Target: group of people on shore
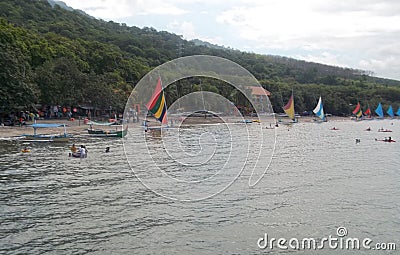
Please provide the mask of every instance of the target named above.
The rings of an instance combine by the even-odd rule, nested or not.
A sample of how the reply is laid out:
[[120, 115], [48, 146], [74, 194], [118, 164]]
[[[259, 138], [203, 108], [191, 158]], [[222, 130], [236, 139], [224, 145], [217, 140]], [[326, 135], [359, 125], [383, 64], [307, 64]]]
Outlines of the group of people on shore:
[[1, 115], [0, 118], [0, 125], [3, 126], [21, 126], [26, 124], [26, 122], [31, 121], [33, 121], [39, 118], [39, 115], [28, 111], [22, 111], [19, 113], [13, 113], [5, 115], [6, 114]]

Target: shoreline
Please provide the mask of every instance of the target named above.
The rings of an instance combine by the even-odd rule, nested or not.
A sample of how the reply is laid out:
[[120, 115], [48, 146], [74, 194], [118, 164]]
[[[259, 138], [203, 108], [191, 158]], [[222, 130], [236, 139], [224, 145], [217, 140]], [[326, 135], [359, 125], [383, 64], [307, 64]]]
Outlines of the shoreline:
[[[68, 121], [67, 119], [49, 119], [45, 120], [40, 120], [36, 123], [61, 123], [66, 124], [67, 128], [67, 133], [75, 135], [85, 134], [87, 129], [89, 126], [83, 122], [83, 120]], [[35, 122], [31, 121], [25, 125], [21, 126], [0, 126], [0, 138], [4, 139], [16, 137], [19, 137], [25, 134], [33, 134], [33, 129], [28, 126]], [[350, 121], [350, 117], [339, 117], [333, 116], [329, 118], [327, 123], [331, 122], [346, 121]], [[63, 128], [48, 128], [42, 133], [53, 133], [57, 134], [58, 133], [63, 132]], [[313, 122], [313, 117], [308, 116], [299, 118], [299, 123], [308, 123]], [[257, 118], [251, 117], [246, 117], [243, 119], [255, 119]], [[279, 118], [275, 118], [276, 122]]]
[[[83, 120], [68, 121], [67, 119], [48, 119], [46, 120], [38, 120], [37, 123], [50, 124], [60, 123], [61, 124], [66, 124], [67, 134], [77, 135], [81, 134], [87, 130], [88, 125], [84, 124]], [[0, 126], [0, 138], [8, 138], [19, 137], [26, 134], [33, 134], [33, 128], [29, 126], [35, 122], [31, 121], [25, 123], [27, 125], [19, 126]], [[57, 134], [65, 132], [62, 127], [57, 128], [45, 128], [43, 133], [51, 133]], [[38, 133], [41, 133], [39, 129]]]

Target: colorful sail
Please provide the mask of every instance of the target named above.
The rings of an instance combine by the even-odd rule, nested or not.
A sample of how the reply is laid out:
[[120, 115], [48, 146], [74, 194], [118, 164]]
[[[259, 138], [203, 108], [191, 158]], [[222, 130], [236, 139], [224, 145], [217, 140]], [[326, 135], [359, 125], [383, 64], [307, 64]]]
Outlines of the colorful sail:
[[383, 118], [384, 117], [383, 110], [381, 103], [380, 102], [377, 108], [376, 107], [375, 113], [381, 118]]
[[149, 111], [153, 114], [155, 118], [163, 124], [167, 124], [166, 112], [167, 112], [165, 97], [161, 82], [161, 80], [159, 77], [156, 87], [150, 100], [147, 104], [146, 106]]
[[369, 107], [368, 108], [364, 113], [364, 115], [368, 117], [369, 118], [371, 118], [372, 113]]
[[326, 119], [324, 112], [322, 100], [322, 98], [320, 97], [317, 105], [313, 111], [316, 115], [317, 116], [321, 119], [324, 120]]
[[360, 103], [358, 102], [357, 106], [356, 107], [353, 111], [352, 113], [358, 117], [356, 118], [361, 118], [362, 116], [362, 111]]
[[390, 105], [387, 111], [387, 114], [391, 117], [393, 118], [394, 116], [394, 114], [392, 106]]
[[396, 115], [400, 116], [400, 107], [399, 107], [396, 113]]
[[288, 102], [284, 107], [283, 105], [283, 109], [290, 119], [295, 120], [294, 102], [294, 99], [293, 94], [292, 94]]

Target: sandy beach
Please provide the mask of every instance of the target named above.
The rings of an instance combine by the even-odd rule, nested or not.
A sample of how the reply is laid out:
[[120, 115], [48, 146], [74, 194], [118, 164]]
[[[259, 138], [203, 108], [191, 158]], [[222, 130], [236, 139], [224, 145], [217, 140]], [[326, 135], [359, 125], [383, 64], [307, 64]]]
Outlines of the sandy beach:
[[[67, 128], [67, 133], [75, 135], [86, 133], [88, 126], [84, 124], [83, 120], [69, 121], [65, 119], [51, 119], [47, 120], [40, 120], [36, 122], [39, 123], [66, 124]], [[35, 123], [31, 121], [26, 123], [26, 125], [20, 126], [0, 126], [0, 138], [18, 137], [24, 134], [33, 134], [33, 128], [28, 125]], [[63, 128], [48, 128], [42, 133], [63, 133]]]

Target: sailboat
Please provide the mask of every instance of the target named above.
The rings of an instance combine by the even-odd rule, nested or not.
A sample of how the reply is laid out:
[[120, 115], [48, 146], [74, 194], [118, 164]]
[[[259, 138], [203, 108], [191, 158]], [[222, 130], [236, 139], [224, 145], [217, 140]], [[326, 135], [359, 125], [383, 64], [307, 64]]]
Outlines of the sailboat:
[[144, 125], [145, 131], [152, 131], [154, 130], [161, 131], [162, 129], [167, 127], [167, 110], [165, 97], [161, 81], [161, 78], [159, 78], [155, 89], [151, 98], [147, 104], [146, 107], [150, 113], [152, 113], [156, 120], [160, 122], [162, 124], [159, 126], [151, 126], [149, 125], [147, 120], [145, 120]]
[[375, 110], [375, 112], [379, 117], [381, 119], [384, 117], [383, 110], [381, 103], [380, 102]]
[[397, 116], [400, 116], [400, 107], [399, 107], [396, 113]]
[[291, 121], [285, 121], [279, 120], [280, 123], [285, 124], [289, 124], [296, 123], [298, 122], [296, 118], [295, 119], [294, 102], [293, 92], [291, 96], [289, 99], [288, 103], [285, 105], [283, 107], [284, 112], [286, 113], [290, 120]]
[[364, 118], [362, 119], [366, 120], [370, 120], [374, 119], [372, 117], [372, 113], [369, 106], [368, 107], [367, 109], [364, 113]]
[[316, 122], [327, 122], [326, 117], [324, 113], [323, 105], [321, 96], [320, 95], [319, 100], [316, 106], [313, 111], [316, 116], [320, 118], [320, 120], [316, 119], [313, 120]]
[[361, 120], [363, 115], [360, 103], [358, 102], [357, 106], [356, 107], [352, 112], [356, 117], [356, 120]]
[[387, 111], [387, 114], [392, 118], [394, 118], [394, 114], [392, 106], [390, 105]]

